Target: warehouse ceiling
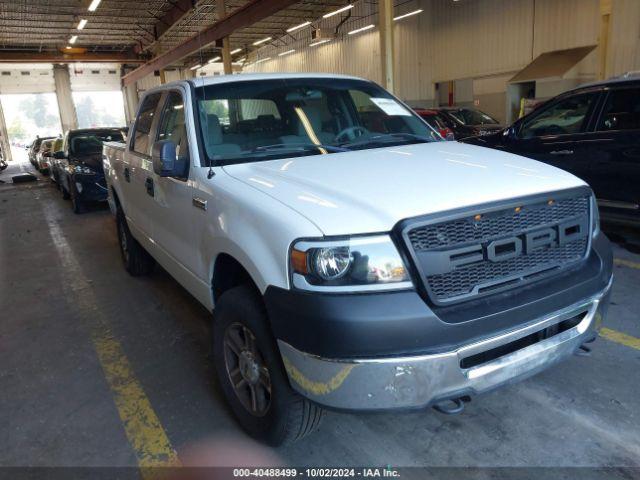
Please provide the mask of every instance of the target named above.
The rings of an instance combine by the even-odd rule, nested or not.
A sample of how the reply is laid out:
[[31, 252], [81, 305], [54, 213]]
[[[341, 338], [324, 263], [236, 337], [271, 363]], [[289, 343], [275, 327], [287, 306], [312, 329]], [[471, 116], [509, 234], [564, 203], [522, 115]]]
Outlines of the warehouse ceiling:
[[[191, 1], [171, 0], [142, 0], [135, 2], [127, 0], [102, 0], [94, 11], [88, 11], [91, 0], [0, 0], [0, 50], [4, 52], [50, 54], [72, 53], [71, 48], [90, 53], [128, 53], [150, 57], [163, 53], [185, 41], [218, 20], [216, 2], [212, 0]], [[305, 21], [313, 21], [328, 11], [345, 4], [345, 0], [304, 0], [284, 9], [273, 15], [235, 32], [231, 37], [231, 48], [248, 50], [254, 41], [270, 36], [276, 38], [286, 34], [286, 29]], [[226, 5], [228, 13], [248, 3], [248, 0], [227, 0]], [[79, 22], [86, 18], [86, 24], [82, 30], [77, 29]], [[189, 64], [196, 59], [182, 59], [181, 64]], [[209, 54], [216, 50], [209, 46], [204, 54]], [[78, 39], [71, 46], [69, 41], [76, 35]]]

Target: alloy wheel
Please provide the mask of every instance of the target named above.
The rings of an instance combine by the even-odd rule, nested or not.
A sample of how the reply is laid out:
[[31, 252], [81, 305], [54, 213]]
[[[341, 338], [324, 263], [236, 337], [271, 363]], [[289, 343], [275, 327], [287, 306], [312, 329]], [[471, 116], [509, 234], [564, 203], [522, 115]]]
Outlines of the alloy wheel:
[[267, 413], [271, 404], [271, 381], [269, 371], [258, 348], [255, 337], [249, 328], [239, 323], [233, 323], [226, 328], [223, 342], [225, 365], [228, 378], [239, 401], [248, 412], [255, 416], [261, 417]]

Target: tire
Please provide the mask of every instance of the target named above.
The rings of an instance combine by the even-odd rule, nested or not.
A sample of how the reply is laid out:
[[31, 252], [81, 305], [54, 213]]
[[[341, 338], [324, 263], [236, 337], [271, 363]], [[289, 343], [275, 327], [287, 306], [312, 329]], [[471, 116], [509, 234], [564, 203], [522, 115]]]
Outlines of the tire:
[[[293, 443], [317, 429], [323, 416], [323, 409], [297, 393], [291, 388], [278, 349], [269, 329], [267, 315], [258, 293], [248, 285], [241, 285], [225, 292], [215, 307], [213, 329], [213, 357], [218, 378], [227, 401], [241, 426], [249, 435], [272, 446]], [[246, 354], [257, 363], [258, 379], [250, 374], [245, 375], [246, 370], [255, 373], [255, 369], [246, 366], [239, 358]], [[228, 344], [231, 338], [236, 338], [235, 349], [242, 348], [240, 356]], [[255, 398], [261, 398], [253, 405], [257, 407], [253, 412], [249, 403]], [[250, 395], [253, 390], [250, 384], [257, 389], [261, 388], [264, 392]], [[247, 331], [254, 337], [247, 342]], [[233, 384], [242, 384], [237, 391]], [[269, 375], [264, 374], [265, 368]]]
[[83, 201], [78, 198], [79, 195], [76, 189], [74, 183], [70, 182], [70, 190], [69, 195], [71, 200], [71, 204], [72, 210], [75, 214], [82, 214], [85, 210], [85, 206]]
[[119, 209], [116, 218], [119, 244], [121, 254], [126, 271], [133, 276], [144, 276], [150, 274], [154, 270], [155, 262], [153, 258], [132, 235], [128, 227], [124, 213]]
[[[68, 200], [70, 197], [69, 191], [66, 189], [65, 188], [61, 180], [59, 183], [61, 194], [62, 192], [62, 197], [64, 200]], [[70, 185], [70, 181], [66, 182]]]

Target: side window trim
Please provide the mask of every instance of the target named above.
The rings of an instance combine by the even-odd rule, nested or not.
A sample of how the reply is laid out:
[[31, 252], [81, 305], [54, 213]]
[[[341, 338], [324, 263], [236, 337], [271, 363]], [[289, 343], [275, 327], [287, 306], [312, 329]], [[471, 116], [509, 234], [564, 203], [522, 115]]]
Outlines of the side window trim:
[[[150, 138], [153, 138], [153, 134], [156, 130], [158, 123], [159, 112], [161, 112], [160, 108], [164, 105], [164, 101], [166, 97], [166, 91], [162, 90], [163, 91], [154, 91], [145, 96], [139, 107], [133, 127], [131, 134], [130, 132], [129, 152], [134, 155], [147, 159], [151, 158], [150, 153], [142, 153], [134, 149], [135, 147], [136, 134], [140, 113], [144, 104], [144, 101], [150, 96], [156, 94], [160, 94], [159, 98], [154, 111], [154, 117], [150, 126], [150, 129], [148, 134]], [[150, 150], [151, 145], [149, 147]]]

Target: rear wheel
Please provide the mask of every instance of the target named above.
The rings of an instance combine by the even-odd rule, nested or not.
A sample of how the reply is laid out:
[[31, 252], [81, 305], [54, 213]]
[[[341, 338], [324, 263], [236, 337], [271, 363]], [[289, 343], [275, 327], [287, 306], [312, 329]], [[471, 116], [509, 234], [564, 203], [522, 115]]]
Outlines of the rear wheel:
[[120, 210], [118, 210], [116, 221], [117, 221], [117, 230], [119, 243], [121, 254], [125, 268], [132, 276], [142, 276], [150, 274], [153, 270], [156, 262], [153, 258], [132, 235], [128, 227], [124, 213]]
[[252, 436], [274, 446], [293, 442], [312, 432], [319, 426], [323, 412], [321, 408], [298, 394], [291, 388], [275, 342], [268, 327], [268, 320], [259, 295], [247, 284], [229, 290], [221, 296], [214, 312], [213, 343], [214, 359], [218, 378], [225, 396], [241, 426]]

